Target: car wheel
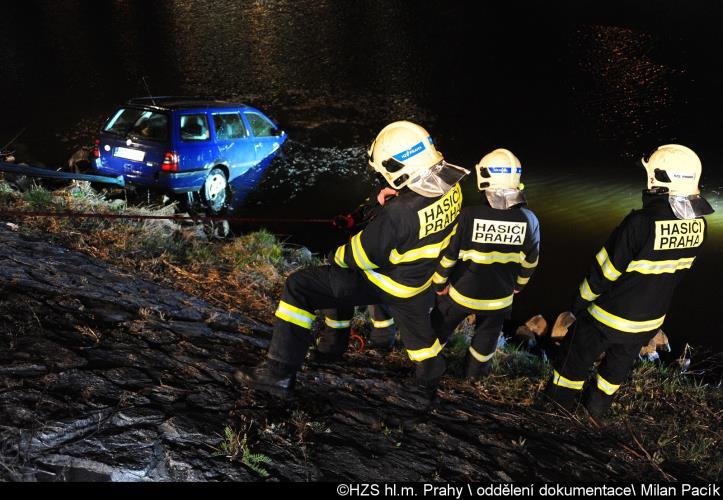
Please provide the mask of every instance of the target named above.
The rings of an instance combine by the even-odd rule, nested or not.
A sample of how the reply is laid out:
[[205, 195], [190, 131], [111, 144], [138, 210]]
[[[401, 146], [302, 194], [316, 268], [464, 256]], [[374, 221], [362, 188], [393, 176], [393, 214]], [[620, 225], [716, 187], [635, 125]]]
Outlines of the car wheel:
[[219, 168], [213, 168], [210, 172], [205, 181], [202, 191], [203, 199], [211, 212], [215, 214], [220, 212], [226, 206], [228, 195], [228, 183], [225, 173]]

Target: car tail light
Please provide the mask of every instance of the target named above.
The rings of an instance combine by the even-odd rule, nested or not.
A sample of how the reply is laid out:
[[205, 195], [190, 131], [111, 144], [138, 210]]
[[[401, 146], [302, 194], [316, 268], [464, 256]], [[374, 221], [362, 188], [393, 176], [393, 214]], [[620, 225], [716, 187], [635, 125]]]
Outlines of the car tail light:
[[177, 152], [172, 151], [164, 153], [164, 158], [161, 167], [162, 171], [174, 172], [178, 172], [179, 162], [179, 157]]
[[92, 153], [94, 158], [99, 158], [100, 156], [100, 140], [98, 139], [94, 139], [93, 147], [92, 149]]

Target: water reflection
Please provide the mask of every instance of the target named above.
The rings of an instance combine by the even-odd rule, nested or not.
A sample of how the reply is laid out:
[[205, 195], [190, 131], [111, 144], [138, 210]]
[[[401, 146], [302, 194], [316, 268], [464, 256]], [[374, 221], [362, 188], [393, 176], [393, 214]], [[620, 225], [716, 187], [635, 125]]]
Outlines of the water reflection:
[[[451, 161], [469, 166], [494, 147], [510, 147], [523, 161], [530, 202], [541, 218], [544, 244], [542, 265], [516, 315], [562, 308], [601, 242], [628, 211], [639, 206], [644, 177], [638, 159], [657, 145], [679, 141], [700, 153], [704, 163], [703, 193], [718, 211], [711, 217], [707, 256], [691, 277], [691, 287], [707, 289], [703, 305], [694, 301], [701, 293], [684, 294], [675, 311], [699, 311], [707, 304], [723, 304], [712, 277], [720, 278], [723, 170], [716, 168], [720, 161], [719, 82], [708, 74], [718, 61], [719, 22], [681, 27], [671, 36], [666, 24], [632, 22], [603, 26], [598, 19], [576, 25], [574, 7], [567, 6], [562, 16], [550, 3], [527, 7], [522, 17], [516, 4], [477, 2], [474, 8], [451, 2], [371, 2], [338, 2], [330, 0], [258, 0], [245, 2], [200, 0], [69, 2], [7, 3], [0, 38], [0, 100], [7, 119], [0, 122], [0, 144], [28, 125], [25, 148], [46, 164], [62, 164], [73, 150], [90, 142], [105, 114], [130, 97], [146, 94], [141, 77], [145, 76], [153, 94], [194, 95], [239, 100], [263, 109], [290, 134], [283, 156], [264, 173], [257, 169], [235, 183], [235, 210], [257, 216], [331, 216], [354, 208], [369, 193], [364, 152], [376, 132], [389, 121], [407, 118], [425, 125]], [[335, 237], [327, 229], [278, 228], [320, 251]], [[704, 331], [705, 318], [678, 329]]]
[[590, 26], [578, 29], [573, 40], [573, 50], [577, 57], [577, 65], [583, 76], [574, 88], [577, 102], [583, 114], [594, 122], [600, 139], [614, 143], [626, 145], [629, 155], [634, 155], [631, 148], [643, 138], [654, 138], [656, 142], [668, 142], [670, 126], [668, 112], [674, 102], [672, 86], [676, 77], [681, 75], [683, 71], [654, 61], [651, 53], [660, 44], [655, 36], [647, 32], [615, 26]]

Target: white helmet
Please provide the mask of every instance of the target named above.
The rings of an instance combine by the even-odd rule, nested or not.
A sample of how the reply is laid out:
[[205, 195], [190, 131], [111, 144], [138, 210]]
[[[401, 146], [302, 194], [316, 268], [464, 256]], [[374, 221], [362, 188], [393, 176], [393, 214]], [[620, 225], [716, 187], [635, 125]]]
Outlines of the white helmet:
[[443, 161], [443, 155], [436, 150], [429, 134], [423, 127], [407, 121], [396, 121], [383, 128], [372, 143], [368, 151], [369, 165], [383, 176], [392, 188], [399, 190], [408, 184], [417, 180], [432, 167]]
[[646, 170], [648, 181], [648, 189], [660, 188], [667, 188], [669, 195], [674, 196], [690, 196], [699, 194], [698, 185], [702, 168], [701, 161], [694, 151], [684, 146], [676, 144], [669, 144], [658, 147], [651, 155], [648, 160], [641, 159], [642, 163]]
[[522, 170], [520, 161], [512, 152], [506, 149], [500, 148], [485, 155], [476, 165], [477, 181], [478, 189], [482, 190], [491, 189], [521, 189], [520, 179]]

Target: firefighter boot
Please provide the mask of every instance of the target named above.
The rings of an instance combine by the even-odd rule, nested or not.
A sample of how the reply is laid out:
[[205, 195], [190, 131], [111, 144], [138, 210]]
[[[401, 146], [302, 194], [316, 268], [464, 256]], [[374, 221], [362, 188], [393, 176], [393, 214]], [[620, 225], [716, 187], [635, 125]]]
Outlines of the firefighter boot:
[[312, 354], [312, 358], [315, 362], [322, 363], [332, 363], [341, 360], [348, 347], [350, 334], [349, 329], [341, 330], [336, 330], [324, 329], [319, 336], [316, 344], [316, 348]]
[[252, 389], [258, 391], [267, 393], [285, 400], [291, 399], [294, 394], [294, 388], [297, 369], [293, 366], [269, 359], [267, 359], [254, 368], [252, 372], [246, 372], [238, 369], [234, 374], [234, 379], [241, 385]]
[[382, 351], [391, 351], [395, 345], [396, 337], [396, 330], [392, 328], [373, 328], [369, 334], [368, 343], [368, 347]]
[[443, 357], [439, 356], [434, 357], [420, 362], [417, 365], [414, 378], [405, 382], [405, 388], [414, 399], [421, 409], [426, 410], [430, 409], [436, 401], [437, 397], [437, 390], [442, 376], [447, 367]]
[[567, 412], [574, 412], [580, 395], [580, 391], [560, 386], [555, 384], [550, 380], [538, 399], [537, 404], [547, 409], [555, 411], [562, 409]]
[[465, 374], [465, 378], [471, 381], [478, 381], [486, 377], [491, 373], [492, 365], [492, 361], [480, 362], [468, 353], [467, 357]]
[[595, 384], [588, 384], [583, 393], [582, 402], [594, 425], [600, 426], [605, 423], [605, 417], [612, 404], [613, 396], [607, 395], [596, 387]]

